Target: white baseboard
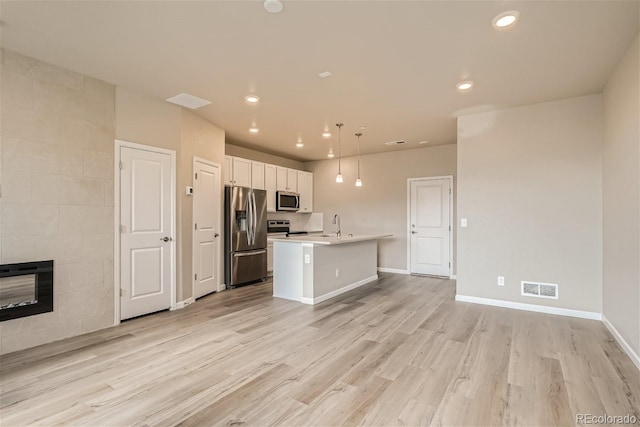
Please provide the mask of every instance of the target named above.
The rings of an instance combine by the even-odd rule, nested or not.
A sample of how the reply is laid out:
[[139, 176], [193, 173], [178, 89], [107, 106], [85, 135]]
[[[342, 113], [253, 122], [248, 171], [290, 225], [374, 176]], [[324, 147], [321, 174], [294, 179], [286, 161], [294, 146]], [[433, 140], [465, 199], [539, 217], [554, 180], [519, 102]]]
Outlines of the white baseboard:
[[390, 268], [378, 267], [377, 270], [379, 272], [384, 272], [388, 273], [401, 274], [408, 275], [409, 273], [409, 271], [407, 270]]
[[614, 337], [623, 350], [630, 358], [636, 367], [640, 370], [640, 357], [631, 347], [617, 330], [609, 321], [603, 314], [602, 317], [602, 321], [606, 327]]
[[176, 303], [175, 308], [172, 308], [171, 311], [182, 309], [191, 304], [195, 302], [195, 298], [194, 297], [190, 297], [183, 301], [181, 301]]
[[307, 304], [314, 305], [344, 293], [364, 285], [370, 282], [374, 281], [378, 279], [378, 275], [374, 275], [348, 285], [318, 297], [312, 298], [302, 297], [301, 300], [302, 303]]
[[595, 320], [602, 320], [602, 314], [600, 313], [561, 308], [514, 302], [476, 297], [463, 295], [456, 295], [454, 300], [461, 302], [465, 302], [493, 306], [529, 311], [558, 315], [581, 318]]

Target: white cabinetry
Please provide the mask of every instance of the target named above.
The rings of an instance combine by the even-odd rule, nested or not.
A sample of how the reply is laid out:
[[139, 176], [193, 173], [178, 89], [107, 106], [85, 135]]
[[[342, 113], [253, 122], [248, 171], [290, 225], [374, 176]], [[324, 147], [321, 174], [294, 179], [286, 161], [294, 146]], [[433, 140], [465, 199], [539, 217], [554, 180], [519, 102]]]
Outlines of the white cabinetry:
[[287, 169], [287, 191], [294, 192], [298, 192], [298, 171], [296, 170], [291, 169]]
[[224, 180], [226, 185], [249, 187], [251, 186], [251, 161], [246, 159], [230, 156], [225, 156], [224, 163]]
[[267, 212], [276, 212], [276, 191], [296, 192], [300, 194], [300, 213], [311, 213], [313, 209], [313, 173], [301, 171], [232, 156], [225, 156], [223, 169], [225, 185], [250, 187], [256, 189], [267, 190]]
[[300, 195], [300, 205], [299, 212], [304, 213], [309, 213], [313, 212], [313, 174], [309, 172], [297, 171], [297, 181], [298, 191]]
[[275, 165], [265, 164], [265, 189], [267, 192], [267, 212], [276, 212], [276, 202], [277, 180], [277, 168]]
[[230, 156], [224, 156], [223, 174], [224, 178], [224, 185], [232, 185], [232, 157]]
[[298, 192], [297, 174], [297, 170], [280, 167], [276, 167], [277, 171], [277, 191]]
[[287, 191], [287, 168], [281, 167], [276, 167], [276, 178], [277, 176], [276, 182], [277, 188], [276, 186], [277, 191]]
[[265, 164], [261, 162], [251, 161], [251, 187], [254, 189], [258, 189], [265, 190]]

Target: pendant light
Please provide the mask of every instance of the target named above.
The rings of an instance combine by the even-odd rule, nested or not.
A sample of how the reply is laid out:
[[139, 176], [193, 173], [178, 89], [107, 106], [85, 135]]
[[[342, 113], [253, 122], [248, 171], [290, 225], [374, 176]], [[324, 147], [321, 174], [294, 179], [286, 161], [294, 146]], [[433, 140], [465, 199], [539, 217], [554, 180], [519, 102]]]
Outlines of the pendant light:
[[339, 168], [338, 173], [336, 177], [336, 183], [342, 183], [343, 181], [343, 177], [341, 173], [341, 128], [343, 125], [343, 123], [337, 123], [336, 125], [338, 128], [339, 143], [338, 154]]
[[360, 136], [362, 136], [362, 133], [356, 133], [357, 141], [357, 178], [355, 182], [355, 186], [358, 187], [362, 187], [362, 182], [360, 178]]

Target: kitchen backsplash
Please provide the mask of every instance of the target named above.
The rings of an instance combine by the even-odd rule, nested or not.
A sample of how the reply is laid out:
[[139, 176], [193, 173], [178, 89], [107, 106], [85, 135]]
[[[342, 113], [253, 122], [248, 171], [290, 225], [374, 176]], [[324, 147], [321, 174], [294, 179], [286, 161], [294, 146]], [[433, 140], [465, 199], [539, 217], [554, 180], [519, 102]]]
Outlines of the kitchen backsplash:
[[276, 213], [268, 213], [266, 218], [274, 220], [290, 220], [290, 227], [292, 231], [323, 231], [323, 213], [319, 212], [308, 214], [303, 214], [284, 212], [278, 212]]

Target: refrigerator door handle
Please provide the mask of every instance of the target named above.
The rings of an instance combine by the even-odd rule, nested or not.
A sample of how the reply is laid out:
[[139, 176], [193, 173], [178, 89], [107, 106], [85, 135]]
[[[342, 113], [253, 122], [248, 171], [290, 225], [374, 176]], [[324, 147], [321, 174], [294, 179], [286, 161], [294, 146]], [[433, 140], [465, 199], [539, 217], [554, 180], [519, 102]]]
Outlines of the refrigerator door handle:
[[252, 256], [261, 254], [266, 253], [266, 249], [261, 249], [259, 250], [252, 251], [246, 252], [237, 252], [232, 255], [235, 257], [241, 257]]
[[246, 224], [247, 244], [250, 245], [252, 244], [251, 232], [252, 226], [252, 218], [251, 201], [250, 197], [247, 197], [246, 214]]
[[252, 244], [255, 245], [255, 241], [257, 230], [257, 204], [255, 196], [255, 194], [253, 191], [251, 192], [253, 211], [252, 217], [253, 221]]

